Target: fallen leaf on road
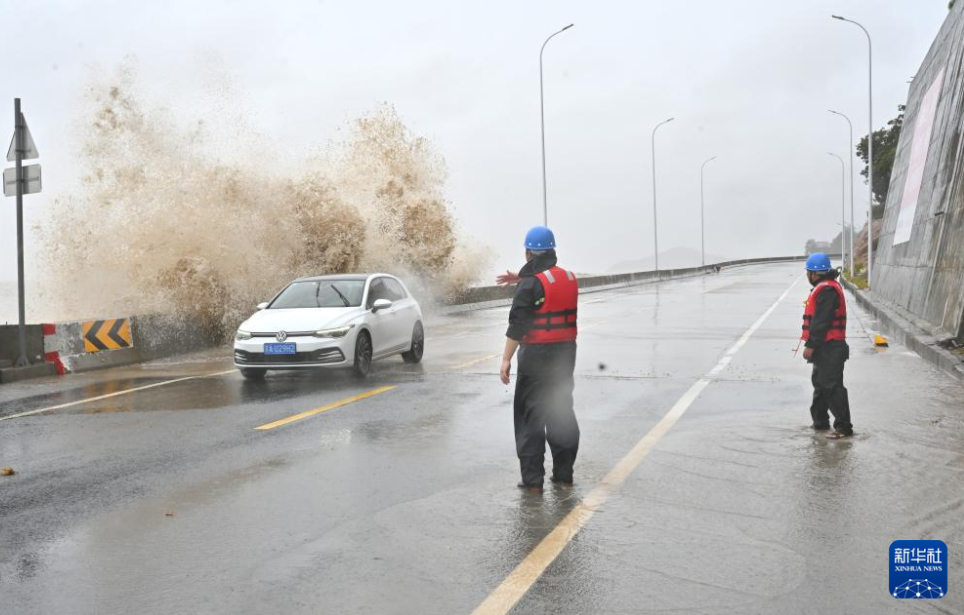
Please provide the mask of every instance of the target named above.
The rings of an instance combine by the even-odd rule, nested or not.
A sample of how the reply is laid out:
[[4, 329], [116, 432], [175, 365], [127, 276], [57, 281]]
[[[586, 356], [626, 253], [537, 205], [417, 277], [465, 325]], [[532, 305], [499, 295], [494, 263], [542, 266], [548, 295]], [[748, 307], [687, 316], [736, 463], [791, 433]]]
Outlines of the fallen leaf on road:
[[0, 468], [0, 475], [5, 476], [10, 476], [15, 474], [14, 468], [10, 467], [2, 467], [4, 468]]

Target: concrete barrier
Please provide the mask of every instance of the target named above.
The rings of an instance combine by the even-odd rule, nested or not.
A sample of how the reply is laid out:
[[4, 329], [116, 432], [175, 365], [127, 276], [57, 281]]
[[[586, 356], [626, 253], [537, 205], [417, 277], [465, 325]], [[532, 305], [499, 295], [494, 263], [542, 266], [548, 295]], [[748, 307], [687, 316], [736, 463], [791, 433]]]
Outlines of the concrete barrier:
[[[0, 365], [12, 364], [18, 358], [19, 352], [18, 325], [0, 325]], [[44, 331], [42, 325], [26, 325], [27, 358], [33, 363], [43, 361], [44, 357]]]
[[[28, 326], [28, 351], [32, 360], [52, 365], [59, 374], [84, 371], [137, 363], [218, 346], [223, 340], [212, 339], [212, 334], [197, 324], [162, 314], [150, 314], [139, 316], [118, 316], [96, 320], [74, 321]], [[803, 260], [802, 255], [735, 260], [698, 267], [583, 277], [578, 280], [582, 293], [708, 274], [721, 268]], [[510, 303], [513, 292], [511, 287], [490, 286], [470, 289], [447, 302], [443, 312], [482, 309]], [[0, 362], [8, 354], [15, 360], [17, 326], [0, 327]], [[119, 347], [123, 342], [112, 343], [106, 336], [121, 330], [129, 326], [128, 347]], [[99, 337], [102, 343], [93, 342], [92, 337]], [[45, 369], [43, 374], [54, 373]], [[103, 323], [99, 327], [91, 323]]]
[[[74, 321], [41, 325], [36, 327], [43, 332], [43, 358], [56, 366], [58, 373], [80, 372], [122, 365], [127, 365], [207, 348], [216, 345], [217, 341], [210, 338], [210, 334], [199, 326], [165, 315], [154, 314], [141, 316], [105, 318], [95, 321]], [[110, 331], [105, 327], [95, 328], [90, 323], [118, 324], [110, 330], [124, 330], [123, 340], [111, 344]], [[103, 343], [91, 343], [92, 336], [102, 339]]]
[[[733, 260], [696, 267], [637, 272], [630, 273], [579, 277], [580, 292], [602, 290], [695, 276], [715, 272], [717, 267], [722, 268], [771, 263], [800, 261], [805, 260], [806, 256], [783, 256]], [[504, 305], [510, 302], [514, 292], [514, 287], [494, 286], [488, 286], [469, 289], [445, 303], [448, 308], [445, 312], [462, 311], [468, 309], [482, 309]]]
[[58, 372], [57, 364], [46, 361], [46, 325], [26, 325], [26, 354], [31, 365], [24, 367], [13, 367], [19, 353], [19, 338], [18, 325], [1, 325], [0, 330], [0, 383], [7, 383], [32, 378], [54, 375]]

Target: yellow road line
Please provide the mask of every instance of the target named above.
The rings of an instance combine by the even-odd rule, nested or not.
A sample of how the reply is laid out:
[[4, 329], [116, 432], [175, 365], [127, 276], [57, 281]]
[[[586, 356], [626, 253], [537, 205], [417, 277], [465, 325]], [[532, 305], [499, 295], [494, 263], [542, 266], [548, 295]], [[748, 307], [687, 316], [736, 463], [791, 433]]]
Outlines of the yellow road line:
[[735, 355], [785, 298], [796, 284], [796, 280], [726, 352], [714, 368], [690, 387], [663, 418], [618, 462], [597, 487], [592, 490], [523, 560], [483, 602], [473, 611], [471, 615], [506, 615], [518, 602], [586, 524], [594, 514], [624, 482], [655, 446], [669, 431], [715, 377], [727, 367]]
[[461, 364], [456, 365], [450, 368], [457, 371], [483, 362], [489, 360], [502, 356], [502, 353], [498, 353], [478, 358]]
[[183, 377], [119, 391], [61, 404], [52, 406], [0, 417], [0, 421], [30, 416], [50, 411], [62, 409], [90, 402], [98, 401], [140, 391], [191, 380], [200, 379], [223, 375], [237, 372], [236, 368], [224, 371], [194, 376]]
[[381, 394], [396, 388], [395, 386], [385, 386], [371, 391], [337, 401], [321, 407], [310, 410], [276, 421], [256, 427], [255, 430], [269, 430], [340, 407], [377, 395]]

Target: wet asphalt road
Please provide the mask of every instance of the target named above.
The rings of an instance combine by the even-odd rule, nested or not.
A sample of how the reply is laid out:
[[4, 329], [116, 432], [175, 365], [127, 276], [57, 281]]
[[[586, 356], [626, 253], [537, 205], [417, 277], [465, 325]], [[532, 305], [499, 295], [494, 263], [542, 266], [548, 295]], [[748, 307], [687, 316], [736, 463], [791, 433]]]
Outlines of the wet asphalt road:
[[[228, 350], [135, 366], [0, 387], [0, 416], [76, 402], [56, 410], [0, 422], [0, 464], [16, 468], [14, 477], [0, 477], [0, 614], [251, 613], [471, 613], [720, 359], [796, 279], [798, 283], [603, 504], [522, 596], [511, 613], [964, 613], [964, 388], [898, 345], [877, 351], [868, 336], [875, 323], [852, 306], [847, 377], [857, 437], [832, 443], [809, 431], [809, 368], [793, 355], [806, 288], [798, 264], [731, 269], [716, 275], [583, 296], [575, 404], [583, 432], [574, 489], [548, 487], [543, 497], [519, 493], [512, 430], [512, 390], [497, 381], [506, 308], [428, 318], [426, 358], [419, 367], [388, 359], [365, 383], [334, 372], [272, 374], [265, 383], [247, 383], [231, 370]], [[888, 546], [896, 539], [941, 539], [949, 546], [950, 587], [943, 600], [899, 602], [888, 595]], [[256, 427], [385, 386], [392, 390], [269, 430]], [[201, 377], [91, 401], [84, 400], [189, 376]]]

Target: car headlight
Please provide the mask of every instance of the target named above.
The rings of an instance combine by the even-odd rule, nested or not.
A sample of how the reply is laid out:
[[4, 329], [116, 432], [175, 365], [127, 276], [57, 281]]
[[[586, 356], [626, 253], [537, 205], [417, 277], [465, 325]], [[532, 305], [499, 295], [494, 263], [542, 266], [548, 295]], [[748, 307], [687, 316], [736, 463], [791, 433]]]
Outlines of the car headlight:
[[353, 325], [349, 325], [347, 326], [335, 328], [318, 330], [313, 334], [315, 337], [326, 338], [341, 338], [347, 335], [350, 330], [355, 326]]
[[239, 341], [249, 340], [252, 339], [252, 334], [253, 333], [241, 330], [238, 330], [236, 334], [235, 339]]

